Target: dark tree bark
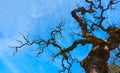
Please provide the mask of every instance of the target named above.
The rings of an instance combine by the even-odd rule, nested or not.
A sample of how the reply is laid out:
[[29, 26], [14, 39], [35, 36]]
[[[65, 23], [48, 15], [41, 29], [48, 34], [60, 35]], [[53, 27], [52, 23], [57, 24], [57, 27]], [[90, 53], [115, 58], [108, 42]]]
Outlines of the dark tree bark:
[[[62, 73], [60, 72], [66, 72], [71, 73], [71, 69], [73, 61], [74, 62], [79, 62], [81, 66], [85, 69], [86, 73], [109, 73], [109, 69], [108, 64], [107, 62], [110, 57], [110, 51], [114, 50], [115, 49], [120, 46], [120, 29], [119, 27], [111, 26], [111, 25], [107, 28], [104, 27], [103, 20], [104, 22], [107, 18], [104, 15], [104, 13], [108, 10], [113, 9], [112, 6], [120, 2], [120, 1], [116, 0], [110, 0], [107, 6], [105, 8], [102, 4], [102, 0], [98, 0], [94, 1], [85, 0], [85, 2], [89, 4], [88, 8], [83, 7], [79, 7], [75, 9], [71, 12], [72, 17], [79, 23], [79, 26], [82, 31], [80, 35], [81, 35], [82, 39], [75, 40], [72, 45], [68, 46], [67, 48], [63, 48], [62, 46], [58, 44], [56, 40], [56, 36], [58, 36], [58, 35], [62, 37], [62, 30], [63, 22], [60, 23], [56, 28], [57, 29], [52, 30], [50, 36], [52, 36], [48, 39], [41, 39], [41, 38], [37, 40], [33, 41], [31, 41], [28, 39], [23, 35], [22, 35], [25, 40], [25, 43], [21, 42], [23, 41], [17, 41], [21, 43], [23, 43], [19, 46], [14, 46], [11, 48], [15, 48], [17, 53], [18, 49], [26, 45], [30, 45], [30, 46], [34, 44], [38, 44], [39, 46], [39, 51], [37, 52], [37, 56], [42, 53], [44, 52], [44, 48], [49, 47], [49, 45], [51, 45], [57, 48], [58, 48], [59, 52], [55, 54], [52, 55], [53, 59], [54, 59], [59, 56], [62, 56], [61, 62], [62, 62], [61, 66], [64, 68], [58, 72]], [[83, 46], [87, 44], [93, 44], [92, 49], [89, 53], [87, 57], [82, 61], [80, 62], [76, 59], [73, 58], [70, 52], [74, 50], [77, 46], [79, 44], [81, 44]], [[98, 37], [93, 35], [94, 30], [96, 30], [95, 27], [96, 27], [107, 33], [110, 36], [106, 39], [98, 38]], [[83, 16], [87, 14], [92, 15], [96, 21], [93, 21], [88, 18], [86, 18]], [[115, 55], [118, 57], [120, 57], [120, 52]], [[65, 64], [64, 64], [65, 60], [68, 65], [67, 67]], [[95, 3], [95, 2], [99, 4], [97, 6]], [[80, 13], [80, 15], [76, 14], [79, 13]], [[97, 14], [98, 12], [99, 10], [99, 14]], [[72, 61], [72, 62], [70, 61], [71, 59]], [[96, 22], [97, 21], [99, 22]]]
[[108, 73], [109, 71], [107, 62], [109, 58], [109, 50], [107, 46], [103, 46], [95, 45], [97, 46], [93, 46], [94, 51], [93, 49], [89, 54], [81, 63], [81, 64], [84, 68], [86, 71], [86, 73]]

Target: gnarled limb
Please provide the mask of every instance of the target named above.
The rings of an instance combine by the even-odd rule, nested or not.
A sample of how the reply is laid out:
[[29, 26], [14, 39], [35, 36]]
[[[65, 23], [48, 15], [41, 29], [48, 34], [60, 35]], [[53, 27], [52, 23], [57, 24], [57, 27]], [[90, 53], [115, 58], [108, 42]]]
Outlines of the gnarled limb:
[[[62, 70], [58, 71], [60, 72], [58, 73], [65, 72], [71, 73], [71, 69], [73, 61], [74, 62], [79, 62], [79, 60], [73, 58], [71, 54], [71, 50], [72, 52], [76, 47], [77, 49], [77, 45], [80, 44], [83, 46], [87, 44], [93, 44], [92, 49], [86, 58], [81, 62], [81, 66], [85, 69], [86, 73], [109, 73], [108, 65], [107, 62], [109, 58], [110, 51], [116, 48], [120, 45], [120, 28], [118, 27], [109, 26], [106, 30], [104, 26], [103, 28], [103, 22], [106, 18], [105, 19], [104, 13], [108, 10], [109, 10], [112, 5], [117, 3], [120, 2], [120, 1], [112, 0], [110, 0], [106, 8], [102, 5], [101, 0], [96, 0], [96, 2], [99, 2], [98, 6], [95, 5], [93, 1], [88, 0], [84, 0], [88, 3], [89, 3], [89, 8], [81, 7], [74, 9], [71, 13], [73, 18], [78, 22], [80, 27], [82, 31], [82, 38], [74, 41], [71, 45], [65, 48], [60, 45], [57, 41], [57, 36], [61, 36], [62, 38], [62, 33], [61, 31], [63, 30], [62, 27], [63, 22], [60, 23], [58, 27], [51, 31], [49, 39], [41, 39], [41, 38], [37, 40], [31, 41], [28, 39], [23, 35], [22, 35], [25, 41], [25, 42], [18, 40], [17, 41], [21, 43], [19, 46], [14, 46], [10, 48], [14, 48], [17, 50], [14, 52], [18, 52], [19, 48], [23, 48], [22, 47], [27, 45], [30, 46], [34, 44], [40, 45], [39, 46], [39, 51], [37, 52], [37, 56], [38, 56], [42, 53], [43, 53], [45, 48], [50, 46], [51, 45], [57, 48], [58, 50], [58, 52], [52, 55], [53, 61], [56, 57], [61, 56], [62, 56], [61, 62]], [[103, 30], [103, 31], [108, 33], [109, 37], [105, 39], [99, 38], [94, 35], [93, 34], [92, 32], [94, 31], [95, 27], [97, 27]], [[90, 14], [96, 13], [97, 8], [98, 9], [100, 10], [100, 15], [97, 16], [93, 15], [94, 19], [98, 21], [97, 23], [94, 21], [89, 20], [89, 18], [87, 18], [81, 17], [83, 16], [87, 13]], [[119, 57], [120, 53], [118, 53], [115, 55]], [[81, 16], [76, 15], [80, 12], [81, 14]], [[68, 65], [67, 67], [64, 63], [65, 61]], [[91, 24], [91, 25], [87, 22], [88, 20]], [[90, 27], [88, 30], [88, 26]], [[89, 29], [91, 30], [89, 33]]]
[[[103, 20], [105, 20], [105, 17], [103, 16], [104, 12], [108, 10], [111, 5], [112, 7], [112, 5], [117, 3], [120, 1], [115, 2], [112, 0], [110, 2], [107, 6], [107, 8], [104, 8], [101, 3], [101, 0], [99, 0], [99, 4], [98, 8], [100, 8], [101, 12], [100, 11], [100, 16], [98, 17], [99, 21], [99, 23], [97, 24], [93, 23], [91, 27], [93, 31], [94, 29], [93, 25], [94, 26], [96, 26], [100, 28], [104, 31], [108, 33], [110, 35], [108, 39], [106, 40], [105, 40], [98, 38], [92, 34], [89, 34], [88, 31], [87, 27], [88, 25], [86, 21], [85, 23], [85, 19], [82, 17], [80, 17], [75, 13], [80, 12], [81, 12], [81, 15], [84, 15], [86, 13], [91, 13], [89, 12], [93, 10], [93, 7], [95, 7], [94, 3], [92, 1], [86, 0], [85, 1], [90, 4], [89, 10], [87, 10], [83, 7], [78, 8], [73, 10], [71, 13], [73, 18], [78, 22], [80, 27], [81, 27], [82, 32], [82, 36], [87, 39], [89, 39], [94, 42], [95, 42], [97, 43], [93, 43], [92, 42], [93, 46], [92, 50], [88, 55], [81, 63], [81, 64], [84, 68], [86, 72], [87, 73], [108, 73], [109, 71], [107, 62], [109, 58], [110, 54], [109, 56], [110, 50], [112, 50], [119, 46], [120, 45], [120, 41], [119, 39], [120, 35], [120, 31], [119, 28], [111, 29], [108, 31], [108, 29], [105, 29], [102, 25]], [[92, 13], [94, 12], [90, 12]], [[114, 32], [115, 31], [117, 32]], [[109, 33], [110, 32], [112, 33]], [[114, 37], [115, 36], [117, 37]], [[99, 65], [100, 64], [102, 65]]]

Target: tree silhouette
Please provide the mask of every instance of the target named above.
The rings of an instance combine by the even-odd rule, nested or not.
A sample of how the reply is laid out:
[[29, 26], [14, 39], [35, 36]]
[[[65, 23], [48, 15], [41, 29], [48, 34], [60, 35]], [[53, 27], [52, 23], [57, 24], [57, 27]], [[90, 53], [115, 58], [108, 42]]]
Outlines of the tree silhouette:
[[[108, 60], [110, 57], [110, 51], [115, 50], [113, 49], [118, 49], [119, 52], [117, 54], [116, 52], [116, 57], [119, 58], [120, 58], [120, 27], [116, 25], [120, 25], [119, 23], [117, 24], [108, 23], [104, 21], [107, 21], [107, 17], [105, 14], [107, 11], [112, 10], [114, 11], [116, 9], [115, 5], [118, 4], [119, 4], [120, 1], [118, 0], [110, 0], [106, 6], [104, 4], [103, 6], [102, 0], [92, 0], [94, 1], [89, 0], [85, 0], [85, 1], [88, 6], [86, 7], [79, 7], [75, 9], [71, 12], [72, 17], [76, 20], [79, 25], [81, 31], [82, 32], [78, 33], [73, 32], [73, 36], [69, 36], [72, 37], [75, 35], [76, 35], [81, 38], [78, 39], [73, 41], [73, 43], [69, 46], [65, 48], [60, 45], [57, 40], [58, 40], [57, 37], [63, 38], [62, 31], [63, 33], [64, 21], [61, 21], [55, 29], [51, 30], [50, 37], [51, 38], [44, 39], [40, 38], [36, 40], [32, 40], [32, 41], [28, 39], [28, 38], [21, 34], [23, 37], [25, 41], [25, 42], [19, 40], [17, 41], [21, 43], [21, 45], [17, 46], [13, 46], [10, 48], [15, 48], [16, 50], [16, 52], [15, 53], [19, 51], [20, 48], [27, 45], [31, 46], [31, 45], [35, 44], [39, 45], [39, 50], [38, 48], [37, 56], [38, 56], [43, 53], [45, 48], [50, 46], [51, 45], [57, 48], [54, 49], [59, 49], [57, 50], [59, 51], [52, 55], [52, 60], [53, 60], [59, 56], [62, 56], [61, 62], [62, 70], [59, 71], [59, 73], [65, 72], [70, 73], [72, 72], [71, 69], [73, 62], [79, 62], [81, 66], [85, 69], [86, 73], [109, 73]], [[72, 51], [75, 49], [76, 49], [77, 45], [80, 45], [84, 46], [87, 44], [92, 44], [92, 50], [91, 50], [86, 58], [80, 62], [77, 58], [73, 58], [71, 52]], [[109, 36], [105, 39], [99, 38], [96, 36], [95, 36], [93, 32], [97, 30], [101, 30], [107, 33], [108, 35]], [[84, 16], [91, 16], [94, 18], [92, 19], [91, 19]], [[66, 67], [65, 63], [69, 64]], [[109, 24], [109, 26], [104, 26], [107, 24]]]

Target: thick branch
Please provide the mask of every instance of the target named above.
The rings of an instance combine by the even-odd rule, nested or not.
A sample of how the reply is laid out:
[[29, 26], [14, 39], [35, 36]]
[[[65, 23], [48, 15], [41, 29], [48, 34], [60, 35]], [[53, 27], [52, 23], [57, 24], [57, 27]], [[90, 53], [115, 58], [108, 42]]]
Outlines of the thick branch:
[[105, 42], [105, 41], [92, 35], [93, 34], [90, 34], [86, 31], [89, 31], [87, 29], [87, 25], [88, 25], [85, 21], [84, 23], [84, 19], [76, 15], [78, 14], [75, 13], [80, 12], [88, 12], [90, 11], [86, 10], [82, 7], [82, 8], [75, 9], [72, 11], [72, 15], [77, 22], [78, 22], [80, 27], [81, 27], [82, 31], [82, 35], [84, 38], [88, 38], [92, 40], [90, 41], [93, 41], [97, 43]]

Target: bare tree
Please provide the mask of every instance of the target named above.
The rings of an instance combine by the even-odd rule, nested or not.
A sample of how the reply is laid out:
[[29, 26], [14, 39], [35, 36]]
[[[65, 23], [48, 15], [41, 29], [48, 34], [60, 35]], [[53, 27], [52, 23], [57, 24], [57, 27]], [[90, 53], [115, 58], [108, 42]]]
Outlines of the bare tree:
[[[117, 58], [120, 58], [120, 28], [109, 23], [103, 23], [107, 20], [107, 16], [105, 14], [108, 10], [112, 10], [116, 9], [112, 6], [118, 4], [120, 1], [118, 0], [109, 0], [107, 5], [105, 6], [103, 5], [102, 0], [92, 0], [94, 1], [89, 0], [85, 0], [85, 1], [88, 6], [86, 7], [79, 7], [75, 9], [71, 12], [72, 17], [79, 23], [79, 25], [81, 32], [79, 33], [73, 33], [76, 34], [80, 37], [81, 37], [80, 39], [76, 40], [73, 41], [72, 45], [68, 46], [67, 48], [63, 48], [58, 42], [56, 38], [59, 36], [62, 38], [63, 27], [63, 23], [61, 20], [61, 22], [55, 29], [51, 31], [50, 36], [50, 38], [46, 39], [39, 38], [38, 40], [31, 41], [23, 35], [22, 35], [25, 40], [25, 42], [19, 40], [19, 42], [22, 44], [19, 46], [15, 46], [11, 47], [16, 49], [16, 52], [21, 48], [24, 46], [28, 45], [30, 46], [34, 44], [40, 45], [38, 50], [37, 55], [38, 56], [42, 53], [43, 53], [45, 48], [50, 46], [51, 45], [57, 48], [59, 51], [52, 55], [53, 61], [56, 57], [61, 56], [62, 56], [61, 63], [61, 65], [63, 69], [59, 71], [59, 73], [64, 72], [72, 73], [71, 72], [72, 63], [75, 62], [79, 62], [81, 66], [85, 69], [86, 73], [109, 73], [108, 62], [107, 64], [109, 57], [110, 59], [110, 51], [115, 50], [113, 49], [118, 49], [119, 51], [116, 55]], [[91, 50], [86, 58], [80, 62], [79, 61], [78, 59], [72, 57], [71, 51], [72, 51], [76, 48], [78, 44], [82, 44], [80, 45], [84, 46], [87, 44], [92, 44], [92, 50]], [[106, 39], [99, 38], [93, 34], [94, 31], [99, 29], [105, 32], [109, 35]], [[90, 15], [95, 19], [86, 18], [85, 15]], [[105, 27], [103, 26], [107, 24], [111, 24], [107, 27]], [[65, 62], [68, 64], [67, 66], [63, 63]], [[116, 24], [116, 25], [120, 25], [120, 24]]]

